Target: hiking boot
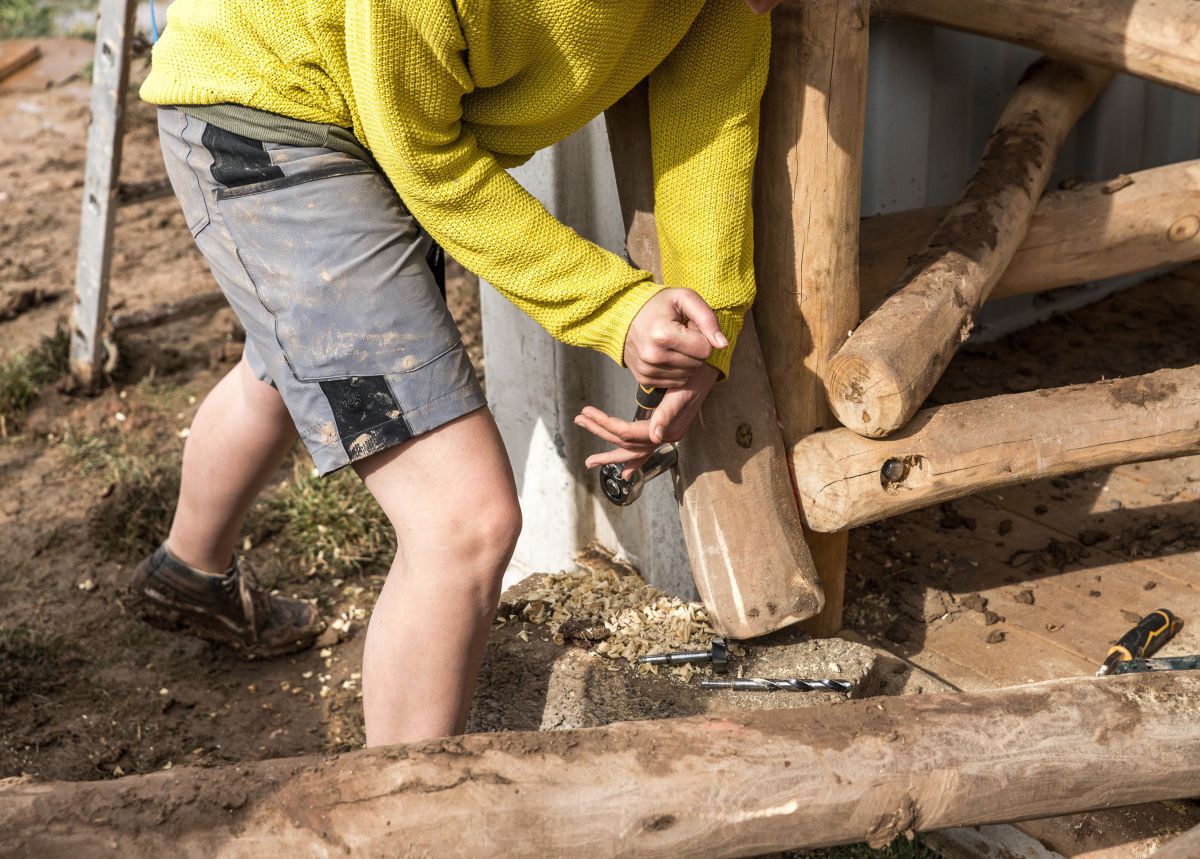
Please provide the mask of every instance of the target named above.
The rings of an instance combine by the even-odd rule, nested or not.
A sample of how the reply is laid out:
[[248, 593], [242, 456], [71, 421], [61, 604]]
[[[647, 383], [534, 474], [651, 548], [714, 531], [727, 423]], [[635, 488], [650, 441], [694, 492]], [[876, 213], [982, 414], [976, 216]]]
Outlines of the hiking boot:
[[276, 656], [311, 647], [324, 626], [313, 606], [304, 601], [270, 594], [263, 589], [247, 565], [237, 560], [225, 574], [209, 574], [191, 568], [171, 555], [164, 544], [138, 566], [130, 584], [131, 607], [143, 620], [161, 628], [186, 632], [206, 640], [224, 644], [250, 656]]

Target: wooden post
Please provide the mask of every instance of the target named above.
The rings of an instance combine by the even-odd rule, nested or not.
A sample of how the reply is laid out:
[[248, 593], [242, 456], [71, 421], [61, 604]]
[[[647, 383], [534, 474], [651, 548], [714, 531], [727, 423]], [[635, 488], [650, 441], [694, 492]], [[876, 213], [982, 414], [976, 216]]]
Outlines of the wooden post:
[[1200, 370], [1199, 366], [1089, 384], [1021, 393], [936, 407], [921, 411], [903, 431], [880, 441], [865, 439], [850, 430], [837, 429], [810, 436], [793, 448], [793, 467], [797, 476], [803, 512], [809, 527], [822, 531], [839, 531], [987, 489], [1084, 470], [1200, 452]]
[[[676, 487], [682, 525], [696, 586], [716, 630], [738, 640], [760, 636], [815, 616], [824, 604], [822, 590], [804, 536], [752, 315], [748, 314], [734, 354], [730, 380], [715, 386], [679, 448]], [[655, 220], [647, 92], [644, 82], [605, 113], [620, 198], [627, 231], [627, 253], [635, 264], [662, 279]]]
[[[862, 150], [866, 102], [868, 26], [867, 4], [858, 0], [812, 0], [778, 7], [774, 12], [771, 69], [762, 105], [760, 143], [755, 192], [756, 310], [760, 337], [785, 442], [789, 449], [810, 432], [834, 425], [821, 383], [831, 358], [859, 318], [857, 272]], [[825, 591], [825, 610], [807, 626], [817, 636], [831, 636], [841, 628], [847, 536], [805, 534]]]
[[1200, 29], [1200, 5], [1190, 0], [1007, 0], [874, 0], [878, 14], [901, 16], [1008, 41], [1064, 58], [1105, 66], [1116, 71], [1123, 71], [1195, 93], [1200, 93], [1200, 57], [1195, 48], [1195, 35]]
[[104, 361], [101, 331], [107, 300], [116, 204], [115, 197], [121, 162], [125, 93], [127, 86], [136, 3], [132, 0], [101, 0], [99, 25], [93, 69], [91, 109], [79, 237], [72, 333], [71, 370], [83, 385], [92, 386], [97, 382]]
[[[1046, 193], [1038, 203], [1026, 236], [989, 298], [997, 298], [1049, 290], [1069, 285], [1115, 277], [1200, 259], [1200, 161], [1191, 161], [1150, 169], [1114, 179]], [[860, 285], [862, 308], [868, 312], [882, 302], [908, 264], [947, 213], [948, 209], [926, 208], [864, 218], [861, 225]]]
[[832, 409], [842, 424], [867, 437], [882, 437], [904, 426], [924, 401], [973, 325], [973, 319], [1020, 245], [1062, 145], [1071, 128], [1111, 78], [1111, 72], [1043, 58], [1029, 69], [1007, 106], [959, 202], [951, 208], [921, 252], [913, 260], [894, 291], [856, 330], [835, 356], [824, 379]]
[[1200, 736], [1200, 671], [1060, 680], [993, 691], [872, 698], [831, 705], [616, 724], [585, 730], [484, 734], [357, 752], [330, 759], [306, 758], [255, 762], [211, 769], [186, 767], [106, 781], [37, 783], [10, 780], [0, 786], [0, 854], [106, 856], [115, 848], [127, 857], [324, 856], [454, 855], [471, 857], [580, 856], [712, 857], [751, 856], [867, 840], [878, 847], [905, 833], [1053, 815], [1195, 795]]

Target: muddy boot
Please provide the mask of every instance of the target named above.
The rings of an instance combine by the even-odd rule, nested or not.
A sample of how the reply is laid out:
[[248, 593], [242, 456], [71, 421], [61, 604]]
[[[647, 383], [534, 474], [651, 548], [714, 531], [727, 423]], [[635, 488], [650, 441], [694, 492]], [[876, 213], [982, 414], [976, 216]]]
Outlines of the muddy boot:
[[228, 645], [250, 656], [275, 656], [311, 647], [324, 626], [313, 606], [300, 600], [268, 594], [259, 584], [247, 565], [238, 561], [223, 575], [204, 573], [188, 566], [171, 555], [164, 544], [138, 566], [129, 585], [130, 608], [146, 621], [161, 628], [186, 632], [207, 640]]

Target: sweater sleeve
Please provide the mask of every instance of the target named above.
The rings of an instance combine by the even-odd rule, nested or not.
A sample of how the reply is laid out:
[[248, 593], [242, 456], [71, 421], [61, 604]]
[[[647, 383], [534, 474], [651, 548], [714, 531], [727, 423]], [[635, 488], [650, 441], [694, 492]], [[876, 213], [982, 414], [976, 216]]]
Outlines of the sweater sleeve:
[[413, 3], [402, 0], [348, 0], [346, 15], [347, 57], [356, 104], [355, 129], [414, 216], [450, 255], [486, 280], [557, 339], [569, 344], [594, 348], [621, 364], [627, 328], [646, 301], [662, 287], [653, 283], [652, 276], [587, 240], [559, 222], [500, 166], [495, 156], [481, 148], [462, 120], [461, 99], [474, 88], [465, 61], [466, 47], [450, 0], [440, 3]]
[[738, 331], [755, 295], [751, 190], [758, 139], [759, 107], [768, 71], [770, 47], [770, 17], [754, 15], [743, 0], [709, 0], [685, 37], [650, 77], [650, 120], [655, 180], [656, 216], [664, 282], [696, 290], [712, 306], [731, 345], [714, 353], [708, 362], [727, 375]]

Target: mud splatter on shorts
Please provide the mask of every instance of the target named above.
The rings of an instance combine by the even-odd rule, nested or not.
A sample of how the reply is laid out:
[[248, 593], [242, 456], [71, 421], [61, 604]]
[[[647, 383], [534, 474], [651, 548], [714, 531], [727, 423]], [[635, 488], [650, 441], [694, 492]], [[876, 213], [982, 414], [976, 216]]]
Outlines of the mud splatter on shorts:
[[441, 250], [408, 212], [386, 178], [372, 164], [333, 149], [264, 143], [234, 134], [175, 110], [159, 110], [159, 131], [168, 173], [194, 239], [246, 331], [245, 357], [257, 377], [277, 387], [321, 475], [436, 428], [485, 405], [485, 400], [445, 301]]

